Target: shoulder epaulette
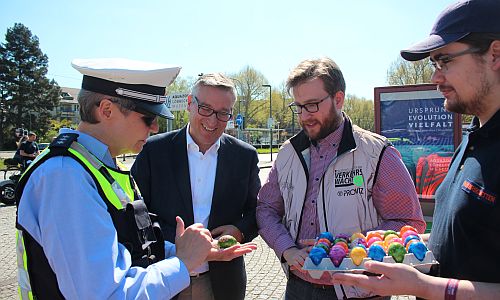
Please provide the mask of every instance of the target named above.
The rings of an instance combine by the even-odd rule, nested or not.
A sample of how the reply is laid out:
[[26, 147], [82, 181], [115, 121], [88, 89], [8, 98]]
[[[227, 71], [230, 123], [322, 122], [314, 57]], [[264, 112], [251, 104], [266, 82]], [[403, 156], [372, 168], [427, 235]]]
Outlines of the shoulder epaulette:
[[61, 134], [54, 139], [48, 147], [52, 149], [57, 148], [70, 148], [72, 143], [77, 140], [77, 139], [79, 135], [75, 133], [63, 133], [65, 134]]

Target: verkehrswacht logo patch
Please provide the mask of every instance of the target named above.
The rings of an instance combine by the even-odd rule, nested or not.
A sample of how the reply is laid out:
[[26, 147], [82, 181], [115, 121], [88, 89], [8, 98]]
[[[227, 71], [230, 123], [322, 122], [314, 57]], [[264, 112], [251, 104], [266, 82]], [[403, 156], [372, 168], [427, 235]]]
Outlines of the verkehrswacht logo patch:
[[340, 188], [338, 191], [338, 196], [347, 196], [359, 194], [364, 194], [364, 178], [362, 172], [362, 167], [355, 167], [352, 169], [335, 170], [335, 187]]

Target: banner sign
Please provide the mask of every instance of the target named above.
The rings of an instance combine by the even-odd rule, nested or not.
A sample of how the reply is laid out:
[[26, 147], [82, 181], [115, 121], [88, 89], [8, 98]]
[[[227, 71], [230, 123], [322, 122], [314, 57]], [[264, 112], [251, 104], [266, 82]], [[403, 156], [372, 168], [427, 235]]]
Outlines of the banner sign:
[[378, 99], [380, 110], [378, 114], [379, 133], [389, 139], [394, 146], [402, 154], [402, 159], [410, 174], [416, 186], [416, 191], [422, 199], [433, 199], [435, 191], [446, 175], [455, 147], [454, 143], [456, 115], [445, 110], [443, 97], [436, 89], [411, 91], [411, 87], [407, 86], [404, 92], [384, 92], [376, 93], [376, 102]]
[[170, 110], [171, 111], [181, 111], [186, 110], [187, 106], [187, 99], [189, 94], [187, 93], [177, 93], [173, 94], [170, 94], [165, 97], [167, 97], [166, 101], [166, 105]]

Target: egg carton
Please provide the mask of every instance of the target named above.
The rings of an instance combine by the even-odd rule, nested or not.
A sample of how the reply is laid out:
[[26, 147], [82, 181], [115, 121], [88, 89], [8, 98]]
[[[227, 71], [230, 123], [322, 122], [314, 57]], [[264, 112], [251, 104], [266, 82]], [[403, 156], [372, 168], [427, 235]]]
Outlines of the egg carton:
[[[363, 273], [365, 270], [364, 266], [365, 262], [372, 260], [371, 258], [364, 258], [360, 265], [354, 264], [351, 258], [344, 258], [339, 267], [335, 267], [330, 258], [323, 258], [319, 265], [315, 265], [309, 257], [307, 257], [304, 264], [303, 269], [309, 272], [310, 276], [315, 279], [319, 279], [323, 274], [323, 272], [329, 272], [331, 273], [340, 272]], [[431, 251], [427, 251], [423, 260], [421, 261], [416, 258], [413, 253], [406, 253], [402, 263], [408, 265], [415, 267], [418, 270], [423, 273], [429, 273], [431, 266], [438, 263]], [[386, 256], [382, 259], [384, 263], [396, 263], [392, 256]]]

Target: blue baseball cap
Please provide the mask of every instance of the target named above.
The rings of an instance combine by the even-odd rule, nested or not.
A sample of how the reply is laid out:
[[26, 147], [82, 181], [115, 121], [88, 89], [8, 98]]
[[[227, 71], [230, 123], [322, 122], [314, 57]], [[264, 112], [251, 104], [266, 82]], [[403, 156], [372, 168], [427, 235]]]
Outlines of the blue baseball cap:
[[495, 33], [500, 32], [500, 0], [469, 0], [458, 2], [447, 7], [438, 17], [428, 37], [422, 41], [411, 46], [407, 49], [401, 51], [401, 56], [406, 60], [411, 61], [415, 61], [423, 59], [429, 56], [430, 52], [443, 47], [453, 42], [457, 42], [471, 33]]

